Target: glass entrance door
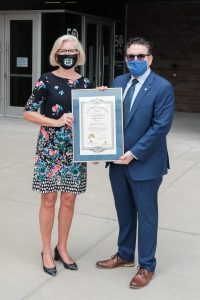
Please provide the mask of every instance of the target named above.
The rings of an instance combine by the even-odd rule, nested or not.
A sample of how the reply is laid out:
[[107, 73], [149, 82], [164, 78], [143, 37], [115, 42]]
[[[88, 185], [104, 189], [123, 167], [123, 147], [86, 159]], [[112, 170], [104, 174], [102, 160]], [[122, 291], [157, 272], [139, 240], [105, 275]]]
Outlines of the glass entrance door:
[[15, 14], [7, 14], [1, 15], [1, 20], [2, 24], [1, 29], [1, 33], [3, 36], [3, 43], [1, 55], [1, 68], [3, 71], [3, 77], [1, 73], [2, 100], [4, 113], [1, 113], [6, 116], [22, 116], [22, 112], [25, 104], [32, 91], [32, 88], [39, 76], [40, 72], [40, 34], [41, 30], [40, 21], [40, 14], [25, 14], [17, 13]]
[[86, 59], [85, 75], [91, 79], [96, 86], [105, 85], [110, 86], [112, 82], [113, 78], [113, 61], [114, 61], [113, 57], [114, 53], [114, 23], [109, 21], [99, 20], [87, 17], [85, 20], [85, 35], [86, 55], [87, 61]]

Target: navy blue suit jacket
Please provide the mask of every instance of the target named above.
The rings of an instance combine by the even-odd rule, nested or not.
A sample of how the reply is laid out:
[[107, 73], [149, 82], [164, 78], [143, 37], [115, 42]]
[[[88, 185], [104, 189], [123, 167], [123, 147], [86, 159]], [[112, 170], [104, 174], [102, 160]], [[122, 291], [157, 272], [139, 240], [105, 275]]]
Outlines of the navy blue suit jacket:
[[[137, 95], [131, 110], [129, 118], [124, 126], [124, 148], [125, 152], [129, 150], [133, 153], [137, 160], [134, 159], [128, 166], [130, 174], [133, 180], [151, 180], [162, 176], [167, 173], [169, 166], [169, 161], [167, 147], [166, 137], [170, 129], [172, 123], [174, 107], [174, 94], [172, 85], [164, 78], [151, 71]], [[131, 77], [131, 73], [129, 73], [116, 77], [113, 83], [113, 87], [122, 87], [123, 91], [125, 90], [127, 84]]]

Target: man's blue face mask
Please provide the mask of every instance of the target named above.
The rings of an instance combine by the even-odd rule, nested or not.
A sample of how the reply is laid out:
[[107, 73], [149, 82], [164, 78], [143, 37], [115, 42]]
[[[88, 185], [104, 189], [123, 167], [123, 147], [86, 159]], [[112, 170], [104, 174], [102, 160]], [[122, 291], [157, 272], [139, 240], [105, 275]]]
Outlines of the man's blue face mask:
[[136, 77], [140, 76], [144, 74], [148, 67], [147, 61], [145, 60], [128, 60], [127, 62], [127, 66], [131, 74], [135, 77]]

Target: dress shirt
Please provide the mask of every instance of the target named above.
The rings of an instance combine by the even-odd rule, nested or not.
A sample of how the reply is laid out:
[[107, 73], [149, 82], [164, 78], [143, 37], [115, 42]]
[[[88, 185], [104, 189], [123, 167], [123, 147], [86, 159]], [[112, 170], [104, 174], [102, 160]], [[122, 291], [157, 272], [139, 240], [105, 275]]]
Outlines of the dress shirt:
[[[137, 95], [140, 89], [148, 76], [150, 72], [150, 68], [148, 68], [143, 75], [140, 76], [136, 78], [138, 80], [138, 82], [135, 86], [135, 90], [133, 96], [130, 107], [130, 111], [132, 107], [132, 106]], [[135, 79], [135, 77], [131, 75], [131, 78], [127, 84], [126, 88], [123, 95], [123, 99], [124, 99], [127, 92], [132, 83], [132, 80]]]

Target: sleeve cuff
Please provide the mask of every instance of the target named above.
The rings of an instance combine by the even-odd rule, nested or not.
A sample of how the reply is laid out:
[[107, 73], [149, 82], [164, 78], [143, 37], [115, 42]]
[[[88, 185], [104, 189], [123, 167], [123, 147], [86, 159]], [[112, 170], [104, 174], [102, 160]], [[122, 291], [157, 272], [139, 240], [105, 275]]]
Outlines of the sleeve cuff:
[[134, 159], [138, 160], [138, 158], [130, 151]]

